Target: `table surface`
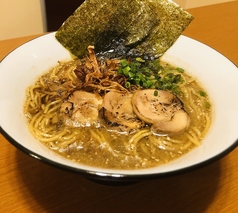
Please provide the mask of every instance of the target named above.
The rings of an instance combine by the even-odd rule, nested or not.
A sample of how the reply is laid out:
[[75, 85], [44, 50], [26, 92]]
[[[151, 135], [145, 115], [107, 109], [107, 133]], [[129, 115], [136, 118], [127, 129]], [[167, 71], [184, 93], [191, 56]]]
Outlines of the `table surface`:
[[[54, 168], [30, 157], [18, 150], [12, 145], [0, 134], [0, 212], [32, 212], [36, 213], [40, 212], [51, 212], [55, 213], [62, 212], [147, 212], [177, 213], [179, 212], [188, 213], [218, 212], [231, 213], [238, 212], [238, 171], [237, 167], [238, 157], [238, 149], [233, 150], [231, 153], [216, 162], [199, 169], [187, 173], [169, 177], [143, 181], [128, 185], [114, 186], [104, 185], [93, 182], [77, 174]], [[228, 58], [238, 66], [238, 1], [191, 9], [187, 10], [196, 17], [183, 34], [202, 42], [217, 50]], [[0, 41], [0, 60], [12, 50], [18, 46], [39, 35], [35, 35], [26, 37]]]

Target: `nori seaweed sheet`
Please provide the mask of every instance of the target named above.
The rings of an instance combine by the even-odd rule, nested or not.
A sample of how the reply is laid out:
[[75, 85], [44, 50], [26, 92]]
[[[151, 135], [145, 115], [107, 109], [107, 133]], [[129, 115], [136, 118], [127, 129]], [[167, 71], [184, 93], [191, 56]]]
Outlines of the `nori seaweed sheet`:
[[61, 26], [56, 33], [56, 39], [75, 56], [81, 58], [87, 54], [87, 47], [91, 45], [95, 46], [95, 52], [110, 58], [117, 57], [136, 56], [156, 58], [162, 55], [167, 49], [171, 47], [184, 30], [189, 24], [193, 20], [193, 16], [171, 1], [167, 0], [86, 0]]

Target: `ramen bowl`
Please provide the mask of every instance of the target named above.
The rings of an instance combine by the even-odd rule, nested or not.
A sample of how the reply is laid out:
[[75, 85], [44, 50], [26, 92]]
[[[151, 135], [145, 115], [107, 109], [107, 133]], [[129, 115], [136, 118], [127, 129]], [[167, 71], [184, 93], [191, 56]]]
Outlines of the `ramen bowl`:
[[221, 158], [230, 152], [237, 146], [238, 142], [237, 119], [238, 121], [238, 70], [236, 66], [225, 57], [213, 49], [197, 41], [185, 36], [180, 36], [176, 42], [162, 57], [165, 61], [184, 69], [190, 74], [199, 80], [208, 93], [210, 97], [213, 108], [212, 123], [209, 131], [200, 145], [181, 157], [166, 164], [152, 168], [140, 169], [107, 169], [84, 165], [62, 157], [58, 155], [38, 141], [30, 132], [28, 128], [28, 122], [23, 111], [23, 107], [26, 96], [25, 92], [27, 87], [32, 84], [41, 75], [54, 66], [61, 60], [67, 60], [71, 58], [70, 53], [55, 40], [55, 33], [50, 33], [30, 41], [19, 47], [10, 53], [1, 61], [0, 68], [0, 127], [1, 132], [8, 141], [22, 151], [33, 158], [39, 160], [52, 166], [80, 174], [88, 178], [101, 181], [119, 182], [141, 180], [149, 178], [155, 178], [185, 172], [204, 166]]

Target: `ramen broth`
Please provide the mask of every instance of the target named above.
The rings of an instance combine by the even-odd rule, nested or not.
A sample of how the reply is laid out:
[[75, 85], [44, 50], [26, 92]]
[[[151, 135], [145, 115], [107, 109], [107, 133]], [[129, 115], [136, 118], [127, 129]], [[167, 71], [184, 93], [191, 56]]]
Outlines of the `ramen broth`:
[[[167, 163], [178, 158], [201, 144], [202, 140], [208, 131], [211, 123], [211, 113], [212, 109], [209, 98], [204, 89], [195, 78], [171, 65], [160, 62], [162, 67], [172, 73], [179, 73], [182, 79], [181, 83], [178, 86], [180, 91], [176, 95], [183, 103], [184, 109], [190, 117], [190, 125], [186, 130], [179, 134], [154, 134], [151, 130], [151, 124], [146, 124], [135, 131], [119, 131], [114, 127], [103, 123], [100, 112], [98, 115], [100, 117], [98, 122], [91, 125], [70, 125], [62, 111], [62, 104], [66, 103], [72, 93], [76, 91], [81, 90], [91, 93], [96, 90], [99, 95], [103, 96], [112, 90], [120, 90], [121, 93], [127, 90], [131, 93], [136, 92], [135, 88], [130, 91], [122, 85], [118, 85], [119, 79], [106, 84], [104, 79], [100, 82], [95, 78], [91, 81], [95, 84], [89, 83], [84, 88], [85, 82], [79, 79], [82, 75], [82, 69], [79, 69], [85, 61], [77, 59], [66, 62], [60, 62], [53, 68], [39, 77], [35, 83], [28, 87], [26, 94], [26, 100], [24, 106], [24, 111], [29, 123], [29, 129], [36, 138], [50, 149], [62, 156], [71, 160], [82, 164], [104, 168], [117, 169], [137, 169], [153, 167]], [[112, 79], [117, 75], [118, 63], [109, 63], [111, 67], [109, 71], [115, 75]]]

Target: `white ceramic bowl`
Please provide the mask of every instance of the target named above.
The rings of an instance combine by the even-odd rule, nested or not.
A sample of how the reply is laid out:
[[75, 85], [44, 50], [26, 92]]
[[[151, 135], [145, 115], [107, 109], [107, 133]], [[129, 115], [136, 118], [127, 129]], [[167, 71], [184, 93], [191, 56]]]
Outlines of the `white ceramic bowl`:
[[234, 64], [222, 55], [209, 47], [201, 43], [182, 35], [173, 46], [163, 55], [164, 60], [183, 68], [194, 76], [201, 82], [208, 92], [214, 108], [212, 127], [204, 139], [201, 146], [194, 149], [179, 159], [158, 167], [140, 170], [114, 170], [97, 168], [78, 164], [58, 156], [35, 139], [30, 133], [27, 126], [27, 121], [23, 113], [23, 105], [25, 98], [25, 89], [38, 77], [44, 72], [55, 65], [58, 60], [70, 59], [70, 54], [56, 40], [53, 32], [30, 41], [14, 50], [1, 61], [0, 68], [0, 130], [9, 142], [27, 154], [37, 159], [56, 167], [79, 173], [87, 177], [97, 180], [124, 181], [164, 176], [197, 168], [212, 162], [222, 157], [234, 149], [238, 143], [238, 130], [237, 126], [238, 116], [238, 69]]

